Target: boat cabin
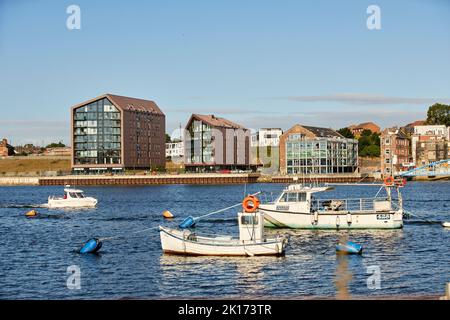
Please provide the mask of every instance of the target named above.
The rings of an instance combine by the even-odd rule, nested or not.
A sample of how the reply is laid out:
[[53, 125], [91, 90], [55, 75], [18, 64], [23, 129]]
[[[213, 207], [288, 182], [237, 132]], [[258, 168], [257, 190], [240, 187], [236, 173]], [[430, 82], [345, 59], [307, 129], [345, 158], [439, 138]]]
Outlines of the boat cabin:
[[265, 236], [264, 235], [264, 215], [259, 211], [253, 213], [245, 212], [238, 212], [239, 232], [239, 237], [240, 241], [247, 242], [251, 242], [264, 240]]
[[64, 190], [64, 199], [81, 199], [85, 198], [84, 192], [82, 190], [70, 188], [70, 186], [66, 186], [66, 187]]
[[324, 187], [314, 187], [306, 186], [299, 184], [294, 184], [287, 187], [274, 202], [277, 211], [290, 211], [294, 205], [295, 207], [295, 211], [302, 212], [310, 212], [311, 204], [314, 200], [313, 194], [315, 193], [333, 190], [334, 188], [326, 186]]

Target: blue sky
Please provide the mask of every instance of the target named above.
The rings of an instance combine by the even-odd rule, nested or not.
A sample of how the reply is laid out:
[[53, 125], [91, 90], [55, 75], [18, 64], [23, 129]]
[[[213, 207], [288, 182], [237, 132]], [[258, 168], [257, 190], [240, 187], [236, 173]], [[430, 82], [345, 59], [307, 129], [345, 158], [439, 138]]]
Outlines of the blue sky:
[[[255, 129], [262, 127], [279, 127], [286, 129], [297, 123], [337, 128], [365, 121], [375, 121], [383, 127], [406, 123], [425, 118], [428, 106], [435, 102], [450, 102], [450, 0], [432, 0], [384, 1], [379, 0], [327, 1], [224, 0], [220, 1], [90, 1], [0, 0], [0, 137], [6, 137], [16, 144], [30, 142], [40, 144], [58, 140], [69, 141], [69, 107], [106, 92], [154, 100], [166, 114], [167, 131], [171, 133], [180, 123], [184, 125], [191, 113], [213, 113]], [[81, 9], [81, 30], [67, 30], [66, 25], [66, 7], [76, 3]], [[381, 7], [381, 30], [368, 30], [366, 26], [367, 8], [371, 3]]]

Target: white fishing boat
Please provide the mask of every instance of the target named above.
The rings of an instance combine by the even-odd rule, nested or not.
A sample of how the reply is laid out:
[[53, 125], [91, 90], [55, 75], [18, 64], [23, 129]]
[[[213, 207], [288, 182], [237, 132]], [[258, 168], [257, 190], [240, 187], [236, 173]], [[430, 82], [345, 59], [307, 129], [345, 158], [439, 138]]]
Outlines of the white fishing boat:
[[[297, 184], [290, 185], [282, 191], [275, 201], [260, 205], [260, 210], [264, 213], [265, 227], [280, 228], [319, 229], [395, 229], [403, 227], [403, 204], [400, 189], [405, 185], [406, 181], [389, 178], [380, 187], [376, 195], [371, 198], [343, 199], [330, 199], [316, 198], [317, 194], [333, 190], [332, 186], [328, 185], [320, 186]], [[387, 196], [378, 196], [383, 188]], [[393, 189], [397, 195], [397, 201], [393, 201]]]
[[264, 215], [261, 211], [257, 210], [257, 204], [250, 208], [250, 210], [238, 213], [239, 233], [239, 238], [234, 238], [230, 236], [213, 236], [201, 235], [188, 229], [182, 230], [172, 229], [160, 226], [160, 234], [162, 249], [164, 253], [170, 254], [193, 255], [226, 256], [251, 256], [274, 255], [283, 255], [289, 239], [283, 235], [278, 235], [274, 238], [266, 238], [264, 230]]
[[64, 193], [63, 197], [53, 196], [49, 196], [48, 201], [48, 208], [73, 208], [94, 207], [97, 205], [98, 200], [92, 197], [86, 197], [82, 190], [71, 188], [68, 184], [64, 189]]

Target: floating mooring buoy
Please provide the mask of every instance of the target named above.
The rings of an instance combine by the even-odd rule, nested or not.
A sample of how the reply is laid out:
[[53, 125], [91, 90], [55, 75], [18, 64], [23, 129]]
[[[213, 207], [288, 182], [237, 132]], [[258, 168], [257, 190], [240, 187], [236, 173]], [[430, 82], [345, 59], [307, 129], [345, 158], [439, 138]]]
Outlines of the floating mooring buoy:
[[179, 224], [179, 228], [184, 229], [192, 227], [195, 225], [195, 218], [191, 216], [189, 216]]
[[163, 212], [163, 217], [168, 219], [173, 218], [174, 218], [173, 214], [169, 211], [167, 210]]
[[94, 253], [98, 251], [102, 247], [102, 243], [99, 239], [95, 238], [91, 239], [79, 250], [79, 253], [83, 254], [88, 253]]
[[39, 213], [35, 210], [31, 210], [29, 211], [24, 215], [27, 217], [36, 217], [38, 214]]
[[336, 251], [337, 253], [346, 254], [361, 254], [362, 252], [362, 246], [353, 242], [349, 241], [348, 242], [342, 243], [338, 243], [336, 246]]

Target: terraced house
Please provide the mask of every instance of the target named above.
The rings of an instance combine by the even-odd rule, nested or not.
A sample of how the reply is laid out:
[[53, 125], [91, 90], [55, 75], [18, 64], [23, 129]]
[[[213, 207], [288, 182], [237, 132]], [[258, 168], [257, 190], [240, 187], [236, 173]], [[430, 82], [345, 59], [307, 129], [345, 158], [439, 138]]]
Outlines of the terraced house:
[[85, 173], [119, 172], [127, 169], [156, 169], [165, 167], [165, 116], [156, 103], [152, 101], [110, 94], [105, 94], [71, 107], [72, 139], [72, 168], [75, 173]]

